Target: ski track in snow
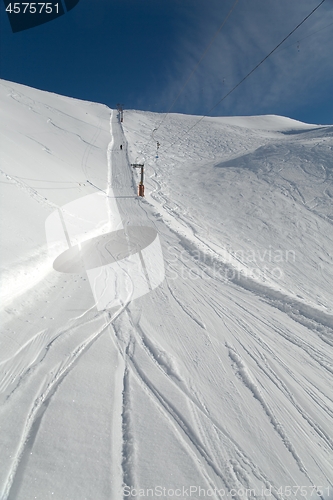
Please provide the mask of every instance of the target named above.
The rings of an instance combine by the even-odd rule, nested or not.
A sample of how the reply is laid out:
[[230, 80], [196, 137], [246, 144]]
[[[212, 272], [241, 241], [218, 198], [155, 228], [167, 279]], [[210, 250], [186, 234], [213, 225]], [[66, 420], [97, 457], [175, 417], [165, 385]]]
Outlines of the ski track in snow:
[[[274, 384], [278, 389], [284, 393], [299, 413], [309, 424], [319, 436], [319, 437], [325, 441], [327, 445], [333, 450], [333, 441], [325, 430], [321, 428], [306, 411], [297, 401], [292, 393], [288, 388], [284, 382], [278, 375], [274, 369], [270, 366], [268, 361], [262, 354], [258, 357], [254, 356], [243, 343], [239, 342], [244, 350], [255, 362], [260, 369]], [[317, 405], [322, 406], [323, 410], [328, 413], [329, 413], [333, 419], [333, 413], [327, 405], [323, 405], [316, 396], [312, 392], [311, 397]], [[285, 370], [288, 371], [292, 376], [292, 373], [287, 366], [284, 366]], [[306, 391], [310, 393], [309, 389], [305, 388]], [[283, 364], [283, 362], [279, 359], [279, 363]], [[276, 358], [272, 352], [271, 355]]]
[[[13, 459], [11, 469], [9, 473], [8, 478], [4, 487], [3, 499], [6, 500], [10, 497], [10, 492], [13, 482], [17, 475], [21, 462], [25, 465], [24, 455], [31, 452], [32, 443], [35, 439], [43, 416], [53, 395], [54, 395], [64, 378], [74, 366], [79, 359], [99, 336], [106, 331], [109, 326], [116, 316], [122, 312], [122, 309], [100, 329], [95, 332], [84, 342], [78, 345], [68, 358], [62, 361], [58, 366], [54, 367], [48, 379], [44, 381], [42, 391], [34, 401], [31, 410], [27, 417], [24, 430], [20, 442], [18, 450]], [[20, 477], [23, 471], [19, 471]], [[19, 477], [17, 480], [20, 481]]]
[[[181, 238], [181, 243], [187, 251], [189, 247], [195, 249], [200, 254], [205, 255], [204, 260], [205, 265], [210, 260], [215, 261], [221, 268], [231, 272], [231, 276], [237, 276], [228, 278], [229, 281], [261, 297], [274, 307], [276, 307], [289, 315], [295, 320], [317, 331], [323, 340], [331, 345], [333, 341], [333, 317], [320, 310], [313, 307], [283, 293], [268, 286], [258, 282], [245, 275], [237, 275], [235, 268], [229, 263], [226, 264], [220, 253], [205, 240], [197, 235], [196, 231], [189, 224], [186, 226], [192, 228], [192, 235], [191, 239], [182, 235]], [[203, 265], [201, 268], [203, 272], [209, 272], [209, 267]], [[182, 232], [180, 227], [180, 233]]]
[[[218, 437], [223, 437], [234, 450], [236, 459], [230, 461], [243, 479], [247, 477], [244, 466], [242, 467], [242, 463], [252, 470], [255, 476], [266, 485], [274, 486], [245, 453], [239, 446], [218, 423], [214, 421], [200, 402], [193, 398], [193, 391], [187, 388], [174, 370], [170, 370], [170, 361], [165, 368], [165, 360], [161, 358], [160, 354], [156, 355], [156, 348], [152, 348], [151, 342], [146, 339], [137, 318], [135, 322], [127, 309], [133, 336], [127, 342], [126, 353], [130, 362], [129, 367], [143, 386], [149, 393], [175, 425], [181, 438], [189, 445], [191, 454], [195, 451], [196, 455], [200, 456], [208, 466], [223, 482], [224, 486], [229, 489], [242, 487], [244, 483], [238, 482], [237, 475], [231, 471], [230, 465], [223, 464], [223, 471], [216, 465], [219, 449], [215, 449], [216, 455], [212, 458], [189, 422], [184, 420], [181, 414], [173, 404], [167, 400], [142, 370], [136, 360], [136, 356], [139, 346], [143, 348], [154, 364], [158, 365], [165, 376], [167, 383], [172, 383], [191, 405], [198, 415], [210, 424]], [[126, 459], [124, 477], [133, 475], [128, 470], [128, 464], [133, 462]], [[214, 487], [214, 480], [207, 475], [207, 471], [203, 470], [203, 475], [209, 482], [212, 488]], [[125, 437], [125, 441], [133, 442], [132, 434], [129, 438]], [[215, 448], [213, 439], [209, 444], [211, 448]], [[272, 495], [279, 498], [273, 488]], [[128, 401], [128, 395], [124, 394], [124, 400]], [[128, 431], [129, 417], [125, 426]], [[125, 451], [132, 456], [133, 451]], [[196, 417], [197, 424], [202, 427]], [[250, 482], [246, 485], [250, 488]], [[128, 386], [124, 383], [126, 387], [128, 392]], [[137, 336], [140, 331], [140, 337]], [[126, 444], [125, 449], [128, 449]]]
[[[138, 332], [142, 331], [138, 323], [133, 321], [129, 315], [133, 338], [127, 339], [126, 356], [128, 356], [128, 366], [141, 384], [148, 392], [158, 406], [173, 424], [179, 438], [188, 448], [190, 456], [197, 457], [208, 467], [202, 467], [203, 476], [214, 490], [214, 480], [211, 473], [221, 479], [223, 486], [229, 490], [233, 489], [242, 488], [245, 483], [248, 488], [254, 487], [250, 484], [246, 471], [250, 469], [254, 476], [262, 482], [267, 487], [272, 486], [272, 495], [279, 499], [274, 483], [267, 478], [233, 439], [207, 412], [199, 401], [193, 398], [192, 391], [187, 388], [178, 377], [165, 370], [165, 363], [161, 361], [159, 356], [155, 356], [151, 349], [147, 350], [142, 338], [138, 339]], [[192, 415], [201, 430], [203, 438], [207, 439], [207, 429], [202, 428], [201, 417], [208, 423], [218, 440], [223, 439], [228, 446], [232, 448], [235, 458], [229, 462], [218, 466], [220, 449], [215, 446], [213, 438], [209, 442], [209, 447], [213, 451], [208, 451], [191, 424], [187, 421], [172, 403], [163, 394], [145, 374], [136, 360], [136, 355], [139, 345], [143, 347], [153, 363], [159, 365], [164, 375], [168, 384], [172, 383], [192, 407]], [[133, 472], [130, 468], [133, 464], [133, 437], [129, 430], [130, 414], [125, 420], [125, 426], [126, 432], [124, 449], [126, 454], [123, 461], [126, 484], [136, 484], [128, 482], [128, 477], [133, 477]], [[124, 409], [125, 413], [129, 402], [127, 379], [126, 380], [123, 398], [126, 403]], [[241, 499], [237, 494], [235, 498]], [[201, 418], [196, 418], [195, 413]]]
[[7, 400], [20, 386], [21, 381], [31, 370], [39, 365], [43, 360], [52, 346], [59, 338], [63, 338], [67, 335], [71, 335], [78, 330], [93, 323], [99, 315], [94, 314], [93, 317], [83, 321], [79, 321], [93, 309], [93, 307], [87, 310], [80, 316], [72, 318], [62, 330], [53, 332], [48, 329], [42, 331], [36, 334], [18, 349], [10, 358], [3, 360], [0, 364], [0, 373], [3, 373], [2, 383], [0, 387], [0, 392], [2, 399]]
[[276, 431], [280, 436], [288, 450], [290, 452], [297, 463], [300, 470], [310, 480], [312, 485], [314, 485], [305, 467], [291, 442], [282, 426], [265, 400], [258, 386], [250, 372], [249, 369], [236, 351], [231, 346], [227, 345], [229, 351], [229, 355], [232, 361], [236, 364], [238, 372], [239, 373], [244, 384], [250, 389], [254, 396], [260, 403]]
[[44, 205], [48, 208], [54, 210], [54, 209], [58, 209], [59, 207], [49, 200], [38, 193], [35, 189], [31, 188], [28, 184], [21, 180], [17, 179], [14, 177], [7, 174], [7, 173], [0, 169], [0, 173], [8, 180], [14, 183], [21, 190], [33, 199], [39, 203], [43, 204]]
[[[223, 472], [218, 469], [200, 441], [190, 424], [183, 417], [171, 403], [162, 394], [146, 376], [136, 361], [134, 352], [137, 348], [137, 343], [132, 341], [126, 350], [126, 354], [128, 358], [128, 364], [131, 369], [131, 373], [135, 375], [138, 381], [153, 399], [153, 400], [166, 416], [173, 425], [174, 430], [186, 447], [190, 455], [195, 461], [197, 453], [204, 461], [223, 482], [223, 484], [229, 487], [224, 476]], [[127, 481], [132, 474], [130, 470], [129, 464], [133, 465], [131, 457], [133, 453], [131, 443], [134, 441], [129, 429], [130, 416], [126, 416], [128, 404], [128, 386], [126, 382], [128, 375], [128, 371], [125, 375], [124, 392], [124, 427], [126, 431], [124, 438], [125, 445], [124, 450], [125, 455], [123, 463], [125, 465], [124, 470], [125, 484], [135, 484], [132, 478], [131, 482]], [[214, 483], [207, 474], [202, 466], [202, 474], [206, 478], [212, 487]], [[162, 367], [164, 372], [164, 363]], [[153, 358], [155, 362], [157, 358]]]

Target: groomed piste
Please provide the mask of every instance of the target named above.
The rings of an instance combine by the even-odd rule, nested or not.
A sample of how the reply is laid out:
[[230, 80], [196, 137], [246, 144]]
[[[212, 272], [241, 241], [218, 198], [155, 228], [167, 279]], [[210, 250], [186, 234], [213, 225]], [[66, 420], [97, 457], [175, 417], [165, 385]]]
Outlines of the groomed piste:
[[[171, 113], [166, 117], [153, 113], [125, 109], [121, 124], [116, 111], [99, 104], [75, 100], [1, 80], [0, 84], [2, 328], [0, 336], [0, 499], [5, 500], [103, 500], [133, 498], [266, 498], [327, 499], [333, 496], [333, 397], [333, 254], [333, 127], [307, 124], [279, 116], [219, 117], [198, 121], [198, 117]], [[114, 270], [90, 275], [88, 267], [64, 267], [67, 256], [77, 255], [84, 244], [89, 265], [98, 270], [112, 264]], [[145, 197], [136, 196], [139, 174], [130, 163], [145, 164]], [[112, 253], [98, 264], [94, 253], [102, 247]], [[119, 230], [122, 239], [104, 246], [107, 235]], [[146, 227], [147, 245], [141, 232], [130, 227]], [[132, 268], [119, 264], [131, 255]], [[127, 236], [134, 238], [128, 251]], [[53, 264], [61, 254], [60, 267]], [[76, 253], [65, 251], [77, 245]]]

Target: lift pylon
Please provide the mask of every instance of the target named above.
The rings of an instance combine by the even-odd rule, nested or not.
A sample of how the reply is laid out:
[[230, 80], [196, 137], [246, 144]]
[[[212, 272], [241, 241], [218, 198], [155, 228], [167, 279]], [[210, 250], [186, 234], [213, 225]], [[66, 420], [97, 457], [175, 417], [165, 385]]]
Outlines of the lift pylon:
[[119, 113], [119, 119], [122, 124], [123, 120], [123, 104], [118, 103], [117, 105], [117, 109]]
[[141, 173], [140, 180], [138, 187], [138, 196], [144, 197], [144, 164], [132, 164], [130, 165], [134, 168], [139, 168], [141, 169]]

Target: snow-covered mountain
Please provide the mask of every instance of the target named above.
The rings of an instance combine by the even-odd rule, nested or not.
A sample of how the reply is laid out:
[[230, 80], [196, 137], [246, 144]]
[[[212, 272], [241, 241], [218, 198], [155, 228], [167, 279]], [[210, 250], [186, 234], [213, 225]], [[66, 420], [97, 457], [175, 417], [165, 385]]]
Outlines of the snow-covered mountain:
[[[0, 340], [1, 441], [0, 498], [14, 500], [104, 500], [130, 498], [299, 498], [332, 498], [333, 486], [333, 356], [333, 166], [332, 162], [333, 126], [309, 125], [279, 116], [204, 118], [176, 114], [162, 115], [139, 111], [124, 111], [124, 123], [120, 123], [116, 111], [99, 104], [79, 101], [1, 80], [1, 206], [2, 328]], [[140, 173], [130, 163], [145, 164], [145, 199], [135, 195]]]

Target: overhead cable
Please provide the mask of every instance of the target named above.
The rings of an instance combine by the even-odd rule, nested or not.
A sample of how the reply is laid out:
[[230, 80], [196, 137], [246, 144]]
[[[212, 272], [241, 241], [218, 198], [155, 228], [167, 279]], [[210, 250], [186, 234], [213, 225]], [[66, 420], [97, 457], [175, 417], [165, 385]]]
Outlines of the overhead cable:
[[298, 39], [297, 42], [294, 42], [282, 48], [278, 51], [276, 52], [279, 52], [297, 44], [302, 41], [324, 30], [333, 25], [333, 23], [329, 23], [331, 24], [326, 25], [315, 31], [308, 33], [308, 35]]
[[223, 101], [233, 92], [251, 75], [286, 41], [314, 12], [326, 1], [322, 0], [294, 29], [272, 50], [244, 77], [240, 81], [222, 98], [213, 106], [208, 110], [207, 114], [204, 115], [191, 127], [179, 138], [175, 141], [167, 148], [163, 151], [167, 150], [175, 144], [180, 142], [185, 135], [186, 135], [206, 117]]

